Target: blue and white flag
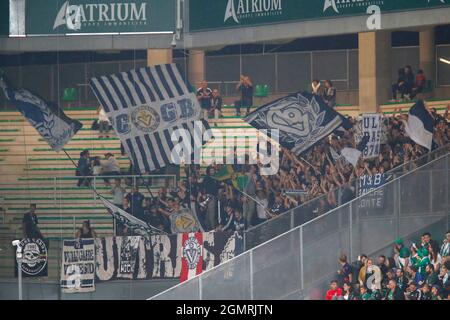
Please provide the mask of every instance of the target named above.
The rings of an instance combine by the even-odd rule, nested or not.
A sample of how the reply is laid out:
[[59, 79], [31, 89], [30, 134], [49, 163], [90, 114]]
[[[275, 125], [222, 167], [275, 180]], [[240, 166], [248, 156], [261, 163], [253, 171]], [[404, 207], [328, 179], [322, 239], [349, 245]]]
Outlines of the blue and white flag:
[[[152, 67], [147, 67], [111, 75], [92, 78], [90, 84], [93, 91], [108, 116], [124, 147], [137, 169], [142, 173], [150, 172], [160, 169], [173, 162], [171, 155], [175, 144], [172, 140], [172, 133], [178, 129], [186, 129], [193, 138], [195, 129], [194, 122], [199, 119], [201, 109], [195, 94], [190, 85], [184, 80], [175, 64], [166, 64]], [[207, 126], [204, 121], [203, 126]]]
[[307, 150], [321, 140], [326, 137], [342, 124], [342, 119], [338, 113], [326, 105], [321, 97], [306, 93], [299, 92], [282, 98], [261, 107], [246, 117], [244, 120], [257, 129], [278, 129], [280, 132], [279, 140], [281, 145], [289, 149], [296, 154], [299, 155]]
[[341, 155], [345, 158], [347, 162], [351, 164], [352, 164], [355, 168], [357, 164], [359, 159], [360, 158], [362, 153], [360, 150], [353, 148], [346, 147], [341, 150]]
[[164, 234], [165, 232], [154, 227], [143, 221], [139, 219], [122, 209], [121, 209], [103, 197], [99, 195], [99, 197], [103, 204], [116, 221], [126, 226], [131, 230], [133, 234], [144, 236], [155, 234]]
[[424, 104], [423, 100], [419, 100], [410, 110], [409, 113], [408, 121], [405, 125], [405, 130], [407, 134], [414, 142], [431, 150], [432, 149], [433, 135], [434, 122], [433, 118], [426, 108]]
[[60, 151], [82, 127], [81, 123], [66, 116], [62, 109], [45, 101], [39, 97], [24, 89], [13, 89], [6, 81], [4, 77], [0, 77], [0, 86], [9, 102], [15, 106], [28, 121], [39, 133], [47, 142], [53, 150]]

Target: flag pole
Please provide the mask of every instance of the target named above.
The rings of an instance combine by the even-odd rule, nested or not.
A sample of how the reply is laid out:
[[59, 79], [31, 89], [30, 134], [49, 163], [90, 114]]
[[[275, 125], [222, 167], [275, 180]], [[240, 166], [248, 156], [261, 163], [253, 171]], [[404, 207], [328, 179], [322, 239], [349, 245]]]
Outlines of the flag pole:
[[[256, 203], [261, 206], [264, 207], [264, 205], [260, 202], [254, 198], [243, 191], [242, 191], [235, 187], [231, 184], [231, 187], [235, 190], [236, 190], [245, 196], [251, 199]], [[216, 178], [212, 177], [214, 179], [220, 182], [224, 182]]]

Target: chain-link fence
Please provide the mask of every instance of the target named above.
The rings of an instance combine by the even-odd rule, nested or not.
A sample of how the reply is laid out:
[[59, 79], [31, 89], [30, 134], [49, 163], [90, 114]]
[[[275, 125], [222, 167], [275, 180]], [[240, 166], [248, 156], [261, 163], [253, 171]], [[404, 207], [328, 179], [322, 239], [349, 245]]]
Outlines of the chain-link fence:
[[[389, 182], [377, 189], [272, 239], [190, 280], [153, 297], [152, 299], [258, 299], [322, 299], [329, 281], [334, 278], [339, 267], [338, 258], [340, 254], [346, 254], [353, 262], [360, 253], [372, 256], [380, 254], [392, 255], [392, 245], [396, 238], [402, 238], [408, 244], [419, 239], [420, 232], [429, 231], [435, 237], [441, 237], [449, 227], [450, 210], [449, 203], [449, 192], [450, 177], [449, 173], [450, 157], [448, 154]], [[366, 205], [373, 201], [375, 196], [383, 202], [381, 206]]]

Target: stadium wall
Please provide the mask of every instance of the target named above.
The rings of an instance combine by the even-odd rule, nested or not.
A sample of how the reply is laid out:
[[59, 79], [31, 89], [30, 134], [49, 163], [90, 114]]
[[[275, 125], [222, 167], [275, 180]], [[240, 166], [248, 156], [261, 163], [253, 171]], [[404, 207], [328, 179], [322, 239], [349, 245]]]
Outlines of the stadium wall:
[[[65, 294], [61, 292], [60, 284], [56, 282], [43, 283], [29, 282], [23, 282], [23, 299], [26, 300], [142, 300], [147, 299], [149, 295], [154, 295], [178, 284], [179, 280], [166, 280], [150, 280], [130, 281], [122, 280], [96, 284], [96, 291], [91, 293]], [[0, 279], [0, 300], [14, 300], [18, 298], [18, 283], [13, 279]]]

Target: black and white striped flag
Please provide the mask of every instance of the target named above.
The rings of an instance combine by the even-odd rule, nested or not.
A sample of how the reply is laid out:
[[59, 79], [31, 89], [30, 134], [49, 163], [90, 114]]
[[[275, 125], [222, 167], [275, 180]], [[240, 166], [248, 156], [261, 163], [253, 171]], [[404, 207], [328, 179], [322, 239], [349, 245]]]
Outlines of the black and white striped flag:
[[[181, 144], [186, 146], [194, 140], [194, 136], [200, 136], [200, 144], [205, 142], [201, 135], [205, 128], [209, 128], [206, 122], [197, 125], [201, 109], [195, 94], [188, 82], [184, 80], [175, 64], [166, 64], [142, 68], [116, 74], [92, 78], [90, 82], [91, 87], [98, 100], [103, 107], [124, 147], [137, 169], [144, 173], [160, 169], [171, 163], [177, 163], [172, 156], [174, 147]], [[196, 151], [201, 149], [201, 145], [196, 148], [191, 144], [186, 150]], [[183, 129], [189, 135], [178, 134]]]

